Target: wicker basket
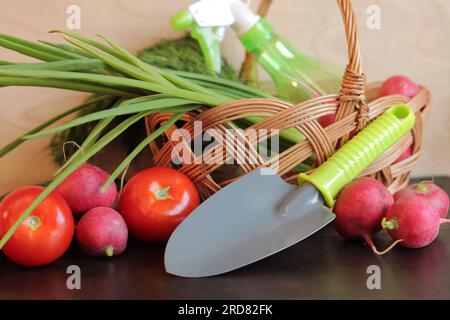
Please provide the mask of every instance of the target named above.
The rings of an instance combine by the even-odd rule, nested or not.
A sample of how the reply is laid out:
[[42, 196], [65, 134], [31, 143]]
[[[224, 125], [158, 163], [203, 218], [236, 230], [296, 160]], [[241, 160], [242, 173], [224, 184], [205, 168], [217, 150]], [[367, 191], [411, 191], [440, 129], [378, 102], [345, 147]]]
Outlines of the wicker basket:
[[[417, 163], [422, 147], [422, 128], [431, 106], [431, 94], [425, 87], [412, 100], [398, 94], [379, 98], [380, 82], [366, 86], [365, 76], [363, 72], [355, 17], [350, 0], [337, 0], [342, 14], [347, 39], [349, 63], [346, 68], [340, 93], [319, 97], [294, 105], [282, 101], [269, 99], [246, 99], [210, 108], [205, 108], [185, 115], [180, 126], [187, 130], [194, 140], [193, 121], [202, 121], [203, 131], [213, 128], [224, 130], [235, 127], [232, 121], [256, 115], [265, 119], [249, 127], [253, 129], [276, 129], [283, 130], [294, 127], [304, 134], [305, 140], [288, 148], [279, 154], [276, 158], [264, 161], [257, 153], [255, 146], [244, 140], [241, 148], [237, 148], [236, 158], [247, 156], [249, 152], [256, 160], [249, 164], [241, 164], [237, 174], [218, 174], [224, 169], [222, 164], [184, 164], [179, 169], [189, 176], [196, 184], [203, 200], [208, 197], [236, 179], [241, 175], [263, 166], [274, 166], [276, 160], [278, 172], [288, 183], [297, 183], [297, 173], [293, 168], [307, 159], [314, 159], [313, 168], [318, 166], [332, 155], [338, 147], [347, 141], [349, 133], [354, 130], [359, 131], [370, 121], [378, 116], [391, 106], [399, 103], [406, 104], [416, 112], [417, 119], [413, 130], [394, 145], [361, 174], [361, 176], [369, 175], [381, 181], [393, 192], [405, 186], [409, 182], [411, 171]], [[153, 142], [150, 147], [154, 157], [154, 164], [160, 166], [172, 166], [171, 153], [174, 145], [168, 138], [177, 127], [173, 126], [161, 140]], [[173, 115], [161, 113], [146, 118], [146, 126], [149, 134]], [[336, 121], [324, 129], [317, 120], [324, 115], [336, 113]], [[410, 157], [399, 162], [394, 163], [405, 150], [413, 145], [413, 152]]]

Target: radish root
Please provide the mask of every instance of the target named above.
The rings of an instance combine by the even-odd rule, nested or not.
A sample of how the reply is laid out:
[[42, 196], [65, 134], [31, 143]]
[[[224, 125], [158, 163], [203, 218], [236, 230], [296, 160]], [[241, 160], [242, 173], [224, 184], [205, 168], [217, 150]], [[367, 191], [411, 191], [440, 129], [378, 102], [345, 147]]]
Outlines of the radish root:
[[441, 224], [450, 224], [450, 219], [447, 219], [441, 218], [440, 221]]
[[372, 238], [368, 236], [364, 237], [364, 239], [369, 247], [370, 247], [374, 254], [381, 256], [392, 250], [398, 243], [403, 241], [403, 239], [400, 239], [393, 242], [389, 247], [384, 250], [380, 252], [376, 247], [373, 242]]
[[124, 183], [126, 175], [130, 166], [130, 163], [129, 163], [124, 170], [121, 175], [120, 182], [120, 186], [117, 198], [115, 204], [116, 205], [117, 205], [119, 201], [122, 194], [122, 192], [124, 187]]
[[62, 147], [64, 162], [65, 164], [67, 161], [66, 151], [65, 149], [67, 144], [71, 144], [75, 146], [79, 149], [82, 154], [84, 151], [80, 145], [77, 142], [73, 141], [67, 141], [65, 142], [64, 142]]

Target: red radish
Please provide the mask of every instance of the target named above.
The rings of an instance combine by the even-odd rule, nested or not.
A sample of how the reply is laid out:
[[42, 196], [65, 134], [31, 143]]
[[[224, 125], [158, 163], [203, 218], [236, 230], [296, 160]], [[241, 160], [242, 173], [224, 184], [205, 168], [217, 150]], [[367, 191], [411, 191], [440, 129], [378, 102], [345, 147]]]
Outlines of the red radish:
[[336, 217], [334, 221], [334, 225], [339, 234], [348, 239], [364, 239], [375, 254], [382, 254], [385, 252], [379, 252], [374, 245], [371, 236], [381, 230], [381, 222], [388, 209], [394, 202], [393, 197], [382, 183], [370, 177], [364, 177], [356, 180], [347, 185], [340, 193], [335, 203], [334, 210]]
[[449, 223], [450, 220], [442, 219], [436, 209], [429, 205], [427, 201], [421, 197], [413, 195], [408, 195], [398, 199], [388, 211], [382, 222], [382, 227], [387, 230], [391, 237], [403, 246], [409, 248], [420, 248], [428, 245], [437, 237], [441, 223]]
[[336, 115], [334, 114], [328, 114], [319, 118], [318, 121], [321, 126], [325, 128], [326, 127], [330, 125], [335, 122]]
[[412, 155], [412, 146], [411, 146], [405, 150], [399, 157], [399, 158], [394, 161], [394, 163], [397, 163], [404, 160], [408, 158]]
[[[336, 116], [335, 114], [328, 114], [323, 116], [318, 119], [319, 124], [324, 128], [325, 128], [335, 122]], [[350, 139], [356, 134], [355, 131], [351, 131], [349, 135], [349, 139]]]
[[394, 194], [394, 199], [397, 200], [403, 197], [411, 195], [424, 199], [429, 205], [437, 210], [441, 218], [446, 218], [449, 207], [449, 197], [447, 193], [442, 189], [440, 187], [429, 181], [423, 181], [423, 182], [412, 184], [406, 187]]
[[101, 192], [101, 188], [110, 176], [107, 172], [93, 165], [85, 164], [81, 166], [65, 179], [56, 189], [57, 192], [65, 198], [73, 212], [77, 214], [83, 213], [95, 207], [112, 207], [114, 204], [117, 197], [117, 189], [114, 183], [109, 186], [104, 192]]
[[124, 220], [120, 214], [113, 209], [105, 207], [98, 207], [90, 210], [81, 217], [76, 229], [76, 237], [80, 246], [87, 254], [95, 256], [106, 256], [110, 257], [121, 254], [126, 248], [128, 236], [128, 230]]
[[381, 97], [398, 94], [411, 98], [415, 96], [421, 89], [419, 86], [408, 78], [403, 76], [397, 75], [398, 76], [393, 76], [384, 81], [381, 87], [379, 95]]

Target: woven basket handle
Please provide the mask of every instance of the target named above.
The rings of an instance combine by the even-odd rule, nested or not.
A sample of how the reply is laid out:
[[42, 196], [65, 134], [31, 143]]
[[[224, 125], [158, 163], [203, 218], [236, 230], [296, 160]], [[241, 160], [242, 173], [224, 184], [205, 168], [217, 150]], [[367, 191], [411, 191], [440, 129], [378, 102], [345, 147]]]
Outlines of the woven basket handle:
[[[362, 69], [362, 62], [358, 37], [357, 27], [355, 15], [350, 0], [337, 0], [341, 13], [345, 28], [346, 37], [348, 48], [348, 59], [349, 61], [344, 74], [340, 92], [340, 103], [337, 109], [336, 116], [336, 122], [358, 109], [359, 115], [357, 119], [357, 131], [365, 127], [368, 121], [368, 110], [365, 101], [365, 91], [366, 79]], [[348, 140], [348, 133], [341, 140], [341, 145]]]

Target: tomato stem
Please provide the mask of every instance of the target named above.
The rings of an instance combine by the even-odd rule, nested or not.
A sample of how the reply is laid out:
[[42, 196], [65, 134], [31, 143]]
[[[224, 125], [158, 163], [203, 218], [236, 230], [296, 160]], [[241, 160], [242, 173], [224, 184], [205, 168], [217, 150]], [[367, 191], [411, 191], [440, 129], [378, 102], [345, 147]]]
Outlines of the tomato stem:
[[41, 219], [37, 216], [33, 215], [28, 217], [27, 222], [28, 225], [32, 230], [33, 231], [37, 230], [40, 227], [41, 223]]
[[155, 197], [159, 200], [162, 200], [171, 199], [171, 197], [169, 193], [170, 187], [170, 186], [166, 187], [161, 187], [154, 190]]

